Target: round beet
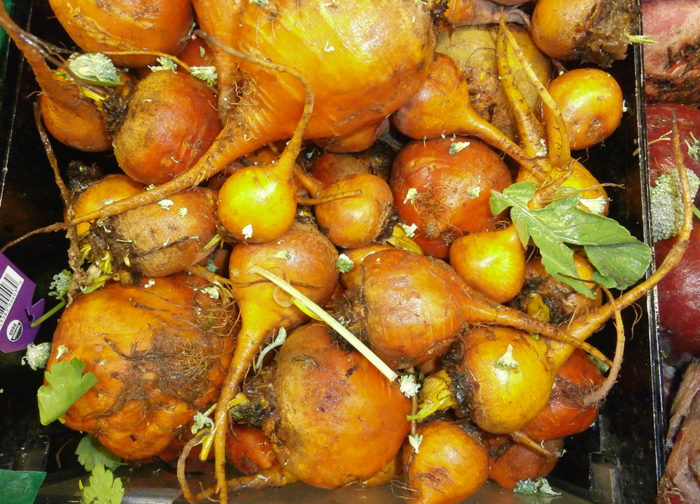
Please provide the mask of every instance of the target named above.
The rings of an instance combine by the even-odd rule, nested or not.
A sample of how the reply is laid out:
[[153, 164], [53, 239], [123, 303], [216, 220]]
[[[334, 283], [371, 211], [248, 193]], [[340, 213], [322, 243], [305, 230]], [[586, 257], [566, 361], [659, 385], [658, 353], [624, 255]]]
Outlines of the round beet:
[[488, 453], [482, 442], [460, 425], [442, 420], [438, 420], [418, 427], [417, 434], [421, 440], [417, 450], [406, 443], [404, 454], [406, 461], [406, 481], [412, 491], [408, 504], [456, 504], [471, 496], [483, 486], [488, 476]]
[[[669, 342], [673, 354], [678, 357], [684, 353], [697, 354], [700, 350], [700, 307], [698, 303], [700, 296], [700, 226], [696, 220], [691, 233], [690, 244], [683, 257], [682, 262], [660, 281], [657, 288], [659, 311], [659, 320], [662, 332]], [[655, 243], [656, 258], [657, 262], [662, 261], [673, 244], [675, 237]]]
[[328, 327], [318, 323], [310, 323], [297, 329], [289, 335], [277, 356], [272, 386], [276, 414], [262, 426], [269, 434], [278, 457], [286, 470], [305, 483], [322, 488], [335, 488], [369, 479], [384, 468], [397, 454], [410, 427], [407, 416], [410, 412], [411, 400], [404, 396], [396, 383], [390, 383], [367, 359], [357, 352], [343, 349], [331, 338]]
[[602, 373], [583, 350], [577, 349], [560, 368], [556, 376], [550, 397], [546, 405], [539, 412], [522, 430], [529, 436], [538, 441], [562, 438], [581, 432], [589, 428], [598, 417], [598, 403], [588, 405], [584, 403], [585, 398], [594, 390], [602, 385], [604, 379]]
[[133, 179], [146, 184], [157, 184], [165, 182], [193, 166], [209, 147], [221, 129], [216, 109], [216, 96], [205, 83], [183, 72], [157, 71], [149, 74], [138, 83], [130, 99], [126, 115], [118, 126], [113, 139], [114, 154], [121, 169]]
[[489, 463], [489, 478], [504, 488], [515, 489], [519, 481], [530, 479], [535, 480], [541, 477], [545, 477], [551, 472], [558, 462], [555, 452], [562, 452], [564, 443], [562, 439], [554, 439], [542, 443], [542, 448], [553, 454], [550, 458], [528, 446], [513, 441], [511, 436], [501, 435], [490, 435], [486, 434], [484, 439], [488, 447]]
[[500, 156], [479, 140], [461, 137], [454, 139], [440, 138], [431, 140], [411, 142], [399, 152], [394, 162], [390, 182], [396, 207], [403, 222], [417, 227], [414, 238], [426, 254], [442, 257], [449, 256], [449, 246], [456, 238], [464, 233], [491, 229], [499, 217], [492, 214], [489, 202], [492, 190], [501, 191], [512, 183], [510, 171]]
[[117, 283], [110, 283], [100, 289], [78, 297], [63, 313], [53, 337], [53, 344], [47, 370], [58, 363], [78, 359], [85, 364], [85, 372], [92, 372], [98, 381], [63, 414], [64, 425], [72, 429], [91, 433], [114, 454], [129, 460], [145, 459], [156, 455], [167, 448], [178, 436], [187, 434], [187, 426], [197, 412], [216, 399], [232, 355], [234, 339], [230, 331], [236, 315], [200, 289], [208, 284], [197, 277], [185, 275], [144, 280], [141, 284], [127, 287]]

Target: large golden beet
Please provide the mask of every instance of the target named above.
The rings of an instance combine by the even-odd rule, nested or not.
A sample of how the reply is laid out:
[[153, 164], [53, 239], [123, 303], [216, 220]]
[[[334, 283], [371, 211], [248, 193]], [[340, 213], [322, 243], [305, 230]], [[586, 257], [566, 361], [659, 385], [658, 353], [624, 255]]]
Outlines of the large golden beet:
[[375, 475], [396, 456], [411, 425], [406, 417], [410, 413], [411, 401], [401, 393], [397, 384], [390, 382], [364, 357], [356, 351], [342, 349], [331, 338], [327, 325], [311, 323], [300, 327], [290, 334], [276, 358], [276, 368], [273, 379], [275, 414], [262, 425], [269, 434], [278, 458], [288, 472], [307, 484], [322, 488], [336, 488], [352, 483], [360, 483]]
[[178, 275], [146, 281], [140, 285], [126, 287], [114, 282], [99, 290], [78, 297], [63, 313], [54, 335], [52, 349], [47, 370], [58, 361], [69, 361], [75, 357], [85, 363], [85, 372], [92, 372], [99, 381], [72, 405], [63, 416], [66, 427], [94, 434], [101, 443], [114, 453], [126, 459], [144, 459], [158, 454], [185, 429], [195, 413], [216, 399], [227, 368], [234, 342], [230, 321], [236, 318], [223, 305], [208, 294], [203, 281], [191, 276]]

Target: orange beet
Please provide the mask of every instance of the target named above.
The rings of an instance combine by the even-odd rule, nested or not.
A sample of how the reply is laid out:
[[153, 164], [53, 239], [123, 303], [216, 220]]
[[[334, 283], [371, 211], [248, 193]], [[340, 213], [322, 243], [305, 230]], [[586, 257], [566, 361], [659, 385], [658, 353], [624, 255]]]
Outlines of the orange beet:
[[[73, 404], [63, 416], [66, 427], [94, 434], [101, 443], [115, 454], [127, 459], [145, 459], [163, 451], [185, 429], [197, 410], [203, 409], [216, 398], [233, 350], [232, 326], [236, 314], [196, 288], [206, 285], [204, 281], [192, 276], [175, 275], [128, 287], [112, 282], [101, 289], [78, 297], [63, 313], [54, 334], [52, 350], [47, 369], [57, 362], [64, 362], [76, 358], [84, 362], [86, 372], [92, 372], [98, 379], [97, 383]], [[66, 352], [59, 356], [62, 347]]]
[[492, 228], [498, 218], [493, 216], [489, 203], [492, 190], [501, 191], [511, 183], [511, 175], [502, 158], [479, 140], [463, 137], [410, 142], [395, 157], [391, 175], [390, 183], [399, 215], [404, 223], [417, 226], [414, 239], [427, 254], [443, 257], [449, 256], [449, 246], [455, 238], [466, 232], [482, 231]]
[[554, 456], [548, 457], [534, 450], [530, 447], [514, 442], [509, 436], [499, 435], [485, 435], [485, 442], [488, 447], [489, 463], [488, 477], [503, 488], [514, 489], [519, 481], [530, 479], [536, 480], [540, 477], [545, 477], [551, 472], [558, 462], [558, 454], [562, 452], [564, 444], [563, 439], [554, 439], [543, 443], [543, 448], [549, 451]]
[[227, 451], [227, 457], [234, 465], [238, 470], [245, 474], [254, 474], [262, 470], [267, 469], [278, 463], [269, 440], [261, 430], [252, 426], [241, 424], [233, 424], [226, 441]]
[[344, 349], [331, 338], [328, 327], [320, 323], [311, 323], [300, 327], [290, 334], [277, 355], [271, 390], [274, 396], [275, 414], [264, 422], [264, 430], [270, 435], [276, 452], [285, 469], [305, 483], [322, 488], [336, 488], [352, 483], [360, 483], [377, 474], [396, 456], [410, 427], [406, 416], [410, 413], [411, 401], [401, 393], [397, 383], [391, 383], [366, 359], [356, 351]]
[[[121, 0], [106, 2], [95, 0], [50, 0], [49, 3], [58, 20], [71, 38], [84, 52], [130, 51], [134, 52], [146, 50], [159, 51], [170, 54], [176, 54], [181, 51], [193, 23], [193, 11], [189, 0], [164, 0], [160, 1], [144, 0]], [[114, 62], [121, 66], [143, 66], [153, 63], [157, 57], [152, 55], [129, 54], [113, 56]]]
[[173, 195], [167, 200], [135, 208], [105, 220], [102, 225], [92, 226], [90, 235], [86, 239], [92, 248], [90, 257], [99, 260], [106, 255], [110, 256], [114, 272], [133, 272], [137, 275], [155, 276], [163, 276], [182, 271], [208, 256], [212, 250], [205, 248], [217, 233], [215, 194], [212, 190], [205, 188], [196, 188]]
[[193, 166], [210, 145], [222, 128], [215, 109], [216, 97], [205, 83], [183, 72], [158, 71], [150, 73], [138, 82], [130, 98], [126, 115], [117, 127], [113, 140], [114, 154], [121, 169], [133, 179], [146, 184], [157, 184], [165, 182]]
[[472, 410], [472, 419], [479, 427], [488, 432], [497, 434], [514, 432], [531, 420], [548, 401], [557, 370], [570, 354], [574, 347], [551, 342], [541, 338], [536, 340], [526, 333], [512, 328], [494, 326], [490, 327], [477, 327], [469, 331], [461, 339], [461, 359], [450, 373], [453, 383], [468, 383], [469, 391], [467, 400]]
[[[548, 87], [548, 91], [561, 113], [566, 125], [571, 149], [576, 150], [584, 149], [601, 142], [610, 136], [617, 128], [621, 122], [623, 110], [623, 97], [621, 88], [615, 79], [609, 73], [597, 68], [579, 68], [562, 73], [551, 81]], [[543, 111], [546, 123], [554, 123], [549, 109], [545, 107]]]
[[47, 131], [60, 142], [73, 148], [87, 152], [99, 152], [107, 150], [111, 147], [111, 139], [106, 130], [104, 116], [93, 104], [87, 102], [81, 108], [80, 113], [76, 113], [76, 108], [75, 104], [67, 106], [54, 100], [47, 94], [41, 94], [39, 101], [42, 118]]
[[451, 422], [438, 420], [418, 427], [416, 434], [422, 438], [417, 452], [407, 443], [404, 449], [404, 458], [407, 459], [405, 474], [406, 482], [411, 490], [407, 503], [415, 504], [456, 504], [469, 497], [482, 487], [488, 477], [488, 458], [485, 446], [473, 435], [459, 425]]
[[600, 371], [584, 352], [577, 350], [566, 360], [557, 373], [550, 398], [544, 408], [529, 422], [521, 430], [535, 440], [546, 440], [565, 437], [579, 433], [589, 428], [597, 418], [599, 405], [596, 403], [588, 405], [583, 403], [586, 396], [603, 383], [603, 376]]
[[327, 185], [320, 190], [316, 196], [318, 198], [357, 191], [361, 191], [359, 195], [340, 198], [314, 205], [314, 212], [320, 228], [336, 246], [343, 248], [352, 248], [365, 246], [370, 244], [379, 238], [391, 224], [390, 219], [393, 214], [393, 196], [390, 188], [386, 181], [378, 176], [368, 173], [359, 173], [342, 178]]
[[565, 2], [560, 0], [538, 0], [531, 17], [531, 31], [533, 39], [540, 50], [549, 56], [556, 59], [589, 61], [607, 67], [615, 60], [624, 59], [630, 42], [626, 34], [633, 32], [637, 22], [634, 4], [624, 0], [573, 0]]
[[282, 235], [290, 228], [296, 216], [297, 205], [296, 196], [297, 189], [289, 172], [284, 165], [274, 162], [267, 165], [256, 165], [246, 166], [233, 172], [221, 186], [218, 197], [218, 214], [220, 222], [227, 232], [239, 240], [254, 243], [262, 243], [274, 240]]
[[526, 263], [525, 250], [517, 234], [515, 226], [510, 225], [506, 228], [498, 230], [469, 233], [456, 239], [450, 247], [449, 254], [450, 264], [469, 285], [497, 302], [505, 302], [515, 297], [522, 288], [525, 278], [525, 269]]

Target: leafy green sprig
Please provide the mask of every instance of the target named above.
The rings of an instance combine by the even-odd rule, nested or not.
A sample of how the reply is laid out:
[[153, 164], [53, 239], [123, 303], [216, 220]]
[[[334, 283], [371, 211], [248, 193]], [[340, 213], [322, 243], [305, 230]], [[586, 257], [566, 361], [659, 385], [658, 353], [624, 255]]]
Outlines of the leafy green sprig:
[[90, 473], [87, 486], [79, 480], [79, 488], [81, 492], [81, 504], [121, 504], [125, 492], [121, 479], [115, 476], [113, 471], [118, 467], [124, 464], [121, 459], [106, 448], [93, 436], [87, 435], [82, 438], [75, 451], [79, 462]]
[[83, 373], [85, 363], [76, 358], [68, 361], [55, 362], [45, 374], [46, 384], [41, 386], [37, 392], [40, 421], [42, 425], [46, 425], [58, 419], [86, 392], [99, 381], [92, 372]]
[[628, 230], [613, 219], [590, 212], [580, 207], [580, 196], [576, 194], [552, 202], [543, 208], [533, 209], [527, 205], [536, 193], [536, 183], [529, 181], [523, 181], [510, 185], [501, 192], [493, 191], [490, 202], [492, 213], [496, 215], [510, 208], [510, 217], [524, 246], [531, 240], [539, 249], [543, 264], [547, 272], [586, 296], [593, 297], [593, 293], [588, 283], [580, 279], [575, 266], [573, 246], [582, 247], [588, 260], [596, 270], [593, 280], [608, 288], [625, 289], [638, 281], [648, 268], [651, 260], [651, 248], [630, 234]]

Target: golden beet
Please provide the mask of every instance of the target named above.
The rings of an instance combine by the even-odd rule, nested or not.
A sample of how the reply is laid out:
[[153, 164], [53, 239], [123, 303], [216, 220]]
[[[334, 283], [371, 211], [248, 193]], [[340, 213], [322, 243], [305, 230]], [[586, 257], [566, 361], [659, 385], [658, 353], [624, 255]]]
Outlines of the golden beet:
[[233, 349], [232, 322], [236, 315], [200, 289], [205, 283], [195, 277], [178, 275], [147, 281], [140, 285], [126, 287], [112, 282], [99, 290], [80, 296], [64, 311], [54, 334], [52, 349], [47, 370], [54, 364], [77, 358], [85, 364], [85, 371], [97, 376], [98, 382], [72, 405], [63, 416], [67, 427], [93, 434], [110, 451], [126, 459], [144, 459], [157, 455], [184, 431], [198, 409], [203, 409], [217, 397]]

